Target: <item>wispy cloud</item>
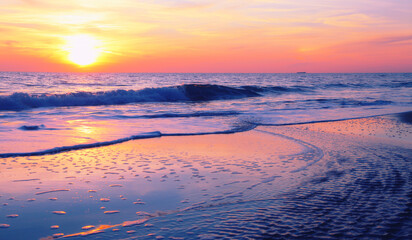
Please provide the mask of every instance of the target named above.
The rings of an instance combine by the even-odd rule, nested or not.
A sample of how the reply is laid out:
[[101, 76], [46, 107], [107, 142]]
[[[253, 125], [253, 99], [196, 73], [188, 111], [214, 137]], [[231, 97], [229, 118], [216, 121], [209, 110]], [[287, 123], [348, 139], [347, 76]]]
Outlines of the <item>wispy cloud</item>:
[[388, 45], [397, 44], [411, 44], [412, 47], [412, 34], [410, 35], [394, 36], [379, 38], [372, 41], [371, 42], [371, 43], [380, 44], [390, 44]]
[[6, 52], [12, 49], [37, 49], [35, 53], [42, 52], [42, 56], [57, 54], [65, 36], [81, 33], [93, 35], [104, 43], [107, 53], [115, 55], [106, 57], [120, 65], [132, 59], [137, 62], [144, 56], [151, 56], [155, 59], [180, 59], [182, 65], [186, 61], [213, 62], [210, 58], [228, 59], [236, 57], [252, 64], [267, 61], [280, 62], [287, 58], [292, 67], [295, 60], [298, 66], [303, 58], [306, 65], [324, 58], [336, 47], [335, 54], [359, 56], [359, 51], [366, 56], [381, 46], [390, 54], [389, 49], [403, 45], [405, 54], [412, 55], [408, 46], [411, 42], [412, 2], [408, 0], [348, 0], [344, 1], [334, 0], [327, 1], [321, 0], [292, 1], [286, 0], [98, 0], [78, 0], [66, 1], [44, 0], [1, 0], [0, 5], [0, 52]]

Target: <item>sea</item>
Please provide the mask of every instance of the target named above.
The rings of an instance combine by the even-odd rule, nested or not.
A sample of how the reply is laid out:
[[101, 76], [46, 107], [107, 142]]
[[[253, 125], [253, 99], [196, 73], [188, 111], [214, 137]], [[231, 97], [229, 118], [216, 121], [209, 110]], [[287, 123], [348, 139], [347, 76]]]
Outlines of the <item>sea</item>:
[[412, 153], [411, 149], [412, 73], [297, 73], [283, 74], [139, 73], [58, 73], [0, 72], [0, 239], [26, 240], [31, 239], [125, 239], [352, 239], [412, 239]]
[[412, 73], [292, 73], [288, 74], [228, 73], [69, 73], [0, 72], [0, 156], [36, 155], [111, 144], [138, 138], [157, 137], [161, 135], [191, 135], [238, 132], [251, 130], [260, 125], [279, 125], [348, 119], [408, 111], [412, 110]]

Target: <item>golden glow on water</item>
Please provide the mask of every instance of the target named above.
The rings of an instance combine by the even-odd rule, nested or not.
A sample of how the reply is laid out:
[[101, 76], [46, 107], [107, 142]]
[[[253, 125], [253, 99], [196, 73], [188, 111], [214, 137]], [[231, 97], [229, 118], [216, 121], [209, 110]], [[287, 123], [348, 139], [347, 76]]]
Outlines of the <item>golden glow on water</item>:
[[82, 35], [77, 35], [65, 37], [66, 41], [66, 45], [64, 46], [64, 50], [68, 52], [67, 59], [72, 62], [80, 66], [87, 66], [95, 63], [98, 59], [101, 52], [99, 48], [100, 42], [92, 36], [84, 34], [80, 34]]
[[95, 132], [95, 129], [89, 126], [79, 126], [77, 129], [78, 132], [84, 135], [84, 134], [91, 135]]

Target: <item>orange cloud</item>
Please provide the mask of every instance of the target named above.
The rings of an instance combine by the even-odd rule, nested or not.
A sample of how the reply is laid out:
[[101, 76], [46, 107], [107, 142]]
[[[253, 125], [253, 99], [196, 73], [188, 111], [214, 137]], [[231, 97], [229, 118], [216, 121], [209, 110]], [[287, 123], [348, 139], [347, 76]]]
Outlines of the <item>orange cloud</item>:
[[[18, 1], [14, 0], [5, 0], [0, 3], [0, 71], [63, 71], [186, 72], [292, 72], [304, 70], [309, 72], [374, 71], [381, 69], [388, 71], [411, 71], [412, 51], [410, 44], [410, 17], [412, 13], [412, 3], [381, 0], [375, 4], [366, 4], [353, 0], [325, 4], [322, 0], [312, 0], [294, 3], [284, 0], [252, 0], [248, 1], [216, 0], [155, 1], [111, 0], [69, 1], [35, 0]], [[66, 38], [83, 34], [89, 35], [101, 43], [98, 61], [86, 67], [80, 67], [68, 61], [68, 54], [64, 47]]]

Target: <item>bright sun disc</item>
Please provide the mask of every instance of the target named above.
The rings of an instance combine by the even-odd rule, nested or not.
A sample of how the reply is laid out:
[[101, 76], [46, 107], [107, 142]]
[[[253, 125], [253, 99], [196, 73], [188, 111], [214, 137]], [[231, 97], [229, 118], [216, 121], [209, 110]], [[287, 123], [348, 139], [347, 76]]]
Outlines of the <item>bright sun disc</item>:
[[86, 66], [96, 62], [98, 57], [99, 57], [100, 51], [97, 47], [99, 45], [98, 41], [94, 38], [88, 35], [78, 35], [66, 37], [66, 44], [65, 49], [68, 53], [68, 60], [80, 66]]

